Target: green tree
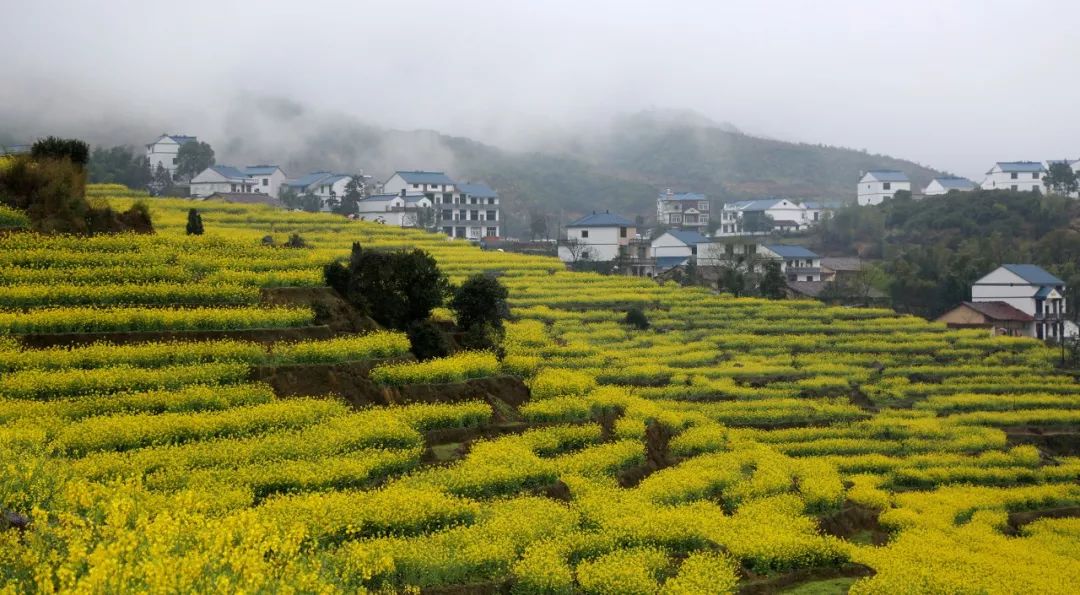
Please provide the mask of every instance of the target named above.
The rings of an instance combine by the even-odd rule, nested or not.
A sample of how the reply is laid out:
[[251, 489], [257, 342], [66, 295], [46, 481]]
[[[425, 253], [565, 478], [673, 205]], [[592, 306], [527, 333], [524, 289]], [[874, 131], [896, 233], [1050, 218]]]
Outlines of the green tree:
[[1067, 159], [1062, 161], [1050, 163], [1047, 174], [1043, 178], [1045, 184], [1050, 191], [1065, 195], [1071, 194], [1080, 190], [1080, 181]]
[[138, 154], [133, 148], [125, 146], [116, 146], [111, 148], [95, 147], [90, 156], [87, 171], [90, 183], [114, 183], [121, 184], [134, 189], [146, 188], [152, 180], [152, 172], [149, 166], [149, 161], [144, 154]]
[[443, 304], [450, 290], [449, 283], [430, 254], [420, 249], [405, 251], [365, 250], [358, 243], [354, 243], [348, 267], [343, 273], [340, 265], [329, 265], [323, 270], [327, 284], [341, 292], [357, 308], [384, 326], [404, 330], [414, 322], [427, 319], [434, 308]]
[[479, 325], [490, 325], [500, 330], [503, 326], [503, 321], [510, 313], [507, 305], [508, 291], [496, 278], [482, 274], [474, 274], [454, 291], [448, 306], [456, 313], [457, 325], [464, 330]]
[[645, 330], [650, 327], [650, 323], [644, 311], [640, 308], [635, 307], [628, 310], [624, 318], [623, 322], [640, 330]]
[[770, 259], [764, 263], [764, 272], [759, 283], [759, 292], [761, 296], [770, 299], [784, 299], [786, 296], [786, 290], [787, 284], [781, 268], [780, 260]]
[[279, 194], [279, 198], [288, 209], [301, 210], [308, 212], [318, 212], [322, 210], [322, 200], [316, 195], [310, 192], [299, 194], [292, 188], [288, 188], [282, 190]]
[[774, 228], [774, 221], [771, 216], [763, 212], [757, 211], [752, 211], [743, 213], [742, 222], [742, 229], [746, 232], [771, 232]]
[[344, 215], [356, 214], [359, 209], [359, 202], [368, 195], [367, 188], [362, 174], [358, 174], [352, 176], [346, 185], [344, 195], [334, 209], [334, 212]]
[[50, 136], [34, 142], [31, 148], [31, 156], [34, 160], [53, 159], [61, 160], [66, 158], [78, 166], [85, 167], [89, 160], [90, 150], [88, 143], [78, 139], [66, 139]]
[[177, 179], [188, 180], [215, 164], [215, 156], [214, 151], [208, 143], [196, 141], [191, 141], [181, 145], [177, 154], [176, 168], [175, 175]]
[[204, 229], [201, 216], [196, 209], [193, 208], [188, 210], [188, 215], [186, 227], [186, 231], [187, 235], [203, 235]]
[[158, 163], [148, 187], [152, 195], [160, 196], [169, 194], [172, 190], [174, 186], [173, 182], [173, 178], [169, 171], [160, 163]]
[[532, 210], [530, 213], [529, 227], [531, 240], [535, 241], [537, 238], [546, 239], [548, 235], [548, 225], [547, 216], [542, 212], [538, 210]]

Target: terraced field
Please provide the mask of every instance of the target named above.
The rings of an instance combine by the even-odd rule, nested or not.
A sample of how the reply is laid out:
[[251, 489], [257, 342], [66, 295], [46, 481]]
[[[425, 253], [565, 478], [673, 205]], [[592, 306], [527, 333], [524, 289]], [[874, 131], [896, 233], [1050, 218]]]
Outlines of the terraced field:
[[[1080, 456], [1080, 382], [1054, 367], [1056, 353], [1036, 342], [961, 331], [883, 310], [834, 308], [816, 302], [739, 299], [637, 279], [565, 272], [557, 260], [483, 251], [436, 235], [247, 205], [199, 203], [207, 235], [184, 236], [187, 200], [151, 200], [156, 235], [73, 238], [14, 233], [0, 236], [0, 548], [0, 592], [307, 591], [466, 593], [609, 593], [840, 592], [1073, 593], [1080, 570]], [[405, 336], [390, 332], [357, 333], [302, 296], [320, 295], [322, 265], [346, 257], [355, 240], [366, 246], [425, 248], [458, 283], [473, 272], [494, 271], [511, 291], [506, 358], [472, 352], [419, 364], [410, 359]], [[121, 187], [98, 186], [91, 193], [124, 209], [139, 196]], [[642, 332], [620, 322], [630, 306], [643, 307], [653, 326]], [[294, 232], [311, 246], [299, 249], [263, 246], [267, 234], [281, 245]]]

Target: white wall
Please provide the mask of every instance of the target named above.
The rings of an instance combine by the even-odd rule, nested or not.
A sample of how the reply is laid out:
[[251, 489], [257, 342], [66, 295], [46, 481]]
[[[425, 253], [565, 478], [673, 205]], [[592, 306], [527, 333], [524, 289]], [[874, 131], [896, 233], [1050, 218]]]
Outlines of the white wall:
[[1037, 189], [1041, 192], [1045, 192], [1045, 187], [1041, 178], [1045, 174], [1038, 172], [1016, 172], [1016, 179], [1012, 178], [1013, 173], [1007, 172], [1002, 172], [996, 165], [979, 186], [983, 189], [990, 190], [996, 189], [1003, 190], [1015, 189], [1019, 191], [1031, 191]]
[[665, 233], [651, 242], [651, 249], [653, 258], [670, 257], [687, 257], [692, 255], [691, 247], [685, 244], [680, 240], [668, 233]]
[[171, 173], [175, 173], [176, 167], [175, 159], [178, 153], [180, 145], [170, 138], [166, 137], [159, 140], [149, 147], [147, 151], [147, 155], [152, 173], [156, 170], [159, 164], [161, 165]]
[[[576, 239], [584, 245], [589, 255], [587, 259], [582, 257], [577, 260], [608, 261], [613, 260], [618, 257], [620, 244], [626, 244], [626, 238], [620, 238], [620, 227], [593, 227], [585, 228], [573, 227], [567, 229], [567, 237], [572, 240]], [[572, 256], [565, 246], [559, 246], [559, 252], [560, 258], [567, 262], [573, 261]], [[587, 233], [587, 237], [583, 237], [583, 233]], [[629, 228], [627, 236], [631, 235]]]
[[[880, 204], [885, 200], [893, 198], [896, 192], [902, 190], [906, 190], [910, 192], [911, 188], [910, 182], [891, 182], [869, 181], [861, 181], [858, 185], [858, 202], [859, 206], [876, 205]], [[889, 189], [885, 188], [885, 184], [889, 184]]]
[[[252, 176], [255, 186], [256, 191], [263, 193], [276, 198], [280, 197], [281, 184], [287, 179], [284, 173], [280, 168], [275, 170], [272, 174], [260, 174]], [[263, 184], [264, 179], [269, 183]]]

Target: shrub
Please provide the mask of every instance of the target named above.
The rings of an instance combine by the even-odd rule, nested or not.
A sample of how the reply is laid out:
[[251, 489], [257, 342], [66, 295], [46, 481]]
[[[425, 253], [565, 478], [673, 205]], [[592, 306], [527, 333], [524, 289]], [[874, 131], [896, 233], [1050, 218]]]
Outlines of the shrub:
[[624, 319], [624, 323], [628, 324], [640, 330], [644, 330], [650, 328], [650, 322], [642, 309], [634, 307], [628, 310]]
[[288, 241], [284, 245], [285, 247], [290, 248], [304, 248], [309, 247], [307, 243], [298, 233], [294, 233], [289, 236]]
[[67, 159], [81, 168], [89, 162], [90, 148], [86, 142], [76, 139], [63, 139], [52, 135], [46, 138], [37, 140], [31, 147], [31, 157], [36, 160], [51, 159], [60, 160]]
[[187, 235], [203, 235], [204, 231], [203, 223], [200, 215], [196, 209], [193, 208], [188, 211], [186, 230]]
[[411, 351], [417, 359], [422, 361], [449, 355], [451, 349], [449, 341], [437, 324], [429, 320], [415, 322], [408, 327], [407, 334]]
[[[384, 326], [405, 330], [411, 323], [429, 318], [433, 309], [441, 305], [449, 291], [449, 283], [430, 254], [420, 249], [391, 251], [363, 250], [358, 243], [354, 243], [347, 272], [348, 279], [344, 295], [352, 305]], [[331, 266], [326, 269], [327, 281], [337, 288], [343, 283], [341, 272], [335, 267]]]

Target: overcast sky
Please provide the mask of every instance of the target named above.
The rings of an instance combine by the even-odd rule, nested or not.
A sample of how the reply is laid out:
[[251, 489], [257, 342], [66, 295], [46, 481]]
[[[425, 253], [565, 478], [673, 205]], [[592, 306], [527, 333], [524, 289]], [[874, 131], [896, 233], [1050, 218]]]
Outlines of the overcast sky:
[[526, 147], [534, 132], [569, 129], [587, 121], [648, 108], [691, 109], [749, 132], [780, 139], [847, 146], [906, 158], [977, 179], [996, 160], [1080, 158], [1080, 1], [861, 0], [844, 2], [598, 1], [408, 1], [367, 2], [185, 0], [181, 2], [0, 0], [0, 134], [30, 120], [64, 128], [76, 121], [115, 122], [119, 132], [154, 127], [212, 138], [239, 96], [284, 96], [315, 108], [347, 112], [373, 124], [404, 129], [431, 128], [507, 146]]

